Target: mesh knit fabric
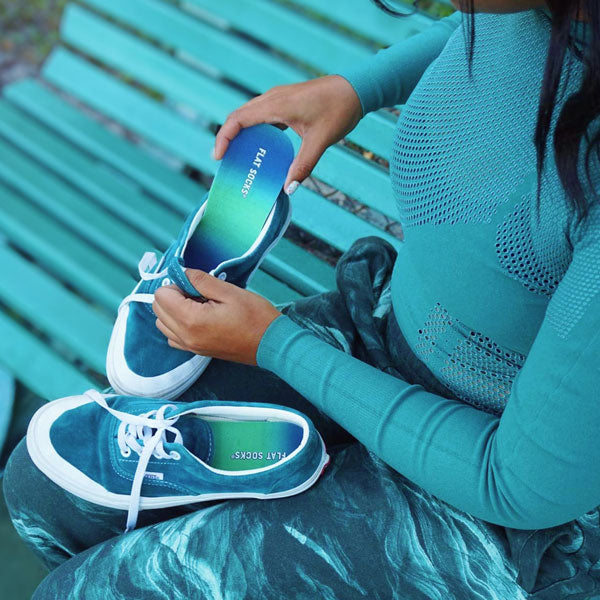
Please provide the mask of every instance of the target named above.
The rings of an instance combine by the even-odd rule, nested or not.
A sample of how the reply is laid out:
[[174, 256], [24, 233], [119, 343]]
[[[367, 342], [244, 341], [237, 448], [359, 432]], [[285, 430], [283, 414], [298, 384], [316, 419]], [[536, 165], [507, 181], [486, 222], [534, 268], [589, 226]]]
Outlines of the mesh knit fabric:
[[[559, 336], [566, 337], [589, 301], [600, 289], [600, 244], [591, 244], [585, 255], [579, 257], [579, 267], [569, 272], [584, 292], [575, 296], [558, 288], [571, 262], [575, 233], [573, 209], [566, 199], [550, 150], [542, 182], [540, 207], [537, 211], [535, 179], [536, 150], [533, 141], [539, 96], [551, 24], [541, 11], [529, 11], [508, 16], [476, 14], [473, 79], [467, 69], [464, 28], [456, 29], [439, 57], [430, 65], [404, 107], [397, 126], [390, 169], [407, 251], [400, 251], [395, 290], [404, 290], [402, 303], [395, 304], [397, 318], [415, 353], [449, 389], [462, 399], [495, 414], [502, 413], [514, 379], [523, 364], [536, 332], [520, 332], [522, 322], [541, 322], [546, 311]], [[584, 65], [571, 53], [568, 79], [563, 71], [563, 95], [555, 110], [551, 135], [564, 99], [579, 88]], [[502, 339], [496, 339], [490, 330], [490, 313], [483, 305], [487, 296], [507, 291], [505, 308], [491, 317], [501, 323]], [[443, 288], [436, 281], [436, 276], [447, 281], [450, 268], [455, 268], [454, 283]], [[600, 219], [594, 210], [590, 222], [600, 237]], [[481, 290], [462, 283], [470, 279], [488, 284]], [[418, 300], [409, 293], [417, 285], [426, 290]], [[427, 310], [417, 306], [427, 297]], [[444, 242], [445, 253], [435, 247]]]

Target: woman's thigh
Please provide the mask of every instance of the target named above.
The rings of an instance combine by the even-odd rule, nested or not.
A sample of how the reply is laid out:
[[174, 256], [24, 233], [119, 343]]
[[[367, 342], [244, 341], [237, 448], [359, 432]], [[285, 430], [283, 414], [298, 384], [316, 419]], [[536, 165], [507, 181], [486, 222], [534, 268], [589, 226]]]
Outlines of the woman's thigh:
[[439, 501], [385, 465], [358, 442], [332, 451], [332, 463], [315, 486], [297, 496], [276, 500], [237, 500], [224, 502], [115, 537], [76, 556], [51, 573], [38, 590], [33, 600], [62, 599], [192, 599], [304, 599], [325, 598], [349, 600], [356, 598], [383, 599], [514, 599], [527, 598], [515, 582], [516, 575], [506, 555], [506, 543], [500, 529], [468, 516]]

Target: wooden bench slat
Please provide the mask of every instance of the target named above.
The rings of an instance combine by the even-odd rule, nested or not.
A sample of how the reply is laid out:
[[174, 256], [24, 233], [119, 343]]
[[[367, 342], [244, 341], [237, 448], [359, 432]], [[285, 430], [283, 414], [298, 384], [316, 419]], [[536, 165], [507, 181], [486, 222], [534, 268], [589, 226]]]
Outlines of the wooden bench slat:
[[0, 396], [1, 400], [0, 409], [0, 455], [3, 451], [10, 428], [13, 412], [14, 403], [15, 399], [16, 385], [15, 379], [11, 372], [4, 368], [0, 362]]
[[[221, 73], [229, 79], [237, 82], [258, 94], [266, 91], [273, 86], [301, 81], [309, 78], [308, 73], [289, 64], [278, 56], [237, 37], [226, 31], [221, 31], [182, 14], [180, 10], [159, 1], [131, 0], [124, 2], [117, 0], [87, 0], [88, 4], [117, 20], [142, 31], [164, 45], [177, 49], [183, 58], [188, 57]], [[390, 122], [389, 115], [383, 111], [367, 114], [355, 130], [348, 134], [347, 139], [365, 147], [381, 157], [389, 158], [395, 119]], [[246, 7], [246, 3], [240, 4], [235, 0], [226, 2], [221, 9], [221, 3], [211, 3], [211, 11], [218, 11], [219, 16], [233, 16], [239, 7]], [[274, 43], [264, 26], [254, 27], [251, 32], [257, 39], [269, 45]], [[283, 10], [262, 0], [254, 4], [258, 10]], [[300, 58], [310, 45], [299, 45], [295, 57]], [[280, 37], [286, 40], [287, 32], [275, 30], [275, 45]], [[303, 19], [301, 15], [283, 11], [292, 15], [294, 23]], [[324, 72], [339, 70], [333, 63]]]
[[0, 178], [23, 195], [52, 215], [58, 220], [100, 249], [131, 272], [135, 272], [137, 264], [144, 251], [148, 250], [149, 242], [143, 237], [91, 202], [84, 201], [84, 197], [71, 188], [58, 178], [41, 168], [15, 148], [0, 140]]
[[116, 264], [44, 213], [0, 183], [0, 232], [4, 233], [14, 245], [35, 258], [56, 277], [69, 284], [80, 292], [112, 312], [116, 312], [122, 298], [133, 289], [134, 282], [133, 277]]
[[[164, 44], [189, 54], [212, 69], [221, 72], [231, 79], [238, 81], [247, 89], [258, 92], [273, 85], [297, 82], [307, 77], [306, 70], [282, 59], [247, 40], [235, 35], [225, 29], [216, 27], [191, 17], [177, 7], [159, 0], [131, 0], [127, 2], [120, 2], [116, 0], [85, 0], [88, 5], [105, 14], [149, 35]], [[230, 59], [243, 55], [247, 59], [242, 62]]]
[[[322, 196], [302, 186], [294, 193], [293, 198], [294, 213], [302, 212], [300, 222], [302, 227], [339, 249], [343, 251], [347, 250], [357, 238], [374, 235], [384, 238], [397, 248], [401, 243], [398, 239], [369, 223], [355, 216], [331, 202], [323, 200]], [[319, 235], [321, 229], [325, 231], [327, 235]]]
[[[65, 40], [89, 53], [95, 58], [121, 70], [166, 95], [190, 106], [219, 122], [223, 122], [228, 113], [240, 105], [247, 96], [241, 95], [216, 94], [214, 90], [224, 86], [209, 80], [204, 76], [178, 63], [170, 56], [77, 6], [72, 6], [63, 22], [63, 35]], [[338, 146], [333, 146], [326, 151], [314, 170], [315, 176], [381, 212], [395, 218], [396, 210], [393, 200], [387, 171], [367, 161], [361, 156]], [[291, 130], [286, 130], [298, 150], [301, 138]]]
[[[368, 162], [357, 152], [335, 146], [328, 149], [313, 170], [312, 175], [360, 202], [393, 219], [398, 219], [397, 209], [393, 196], [388, 170], [372, 162]], [[300, 147], [301, 138], [295, 134], [291, 136], [297, 154]]]
[[180, 217], [151, 198], [141, 193], [128, 182], [107, 170], [105, 165], [89, 158], [36, 123], [5, 101], [0, 100], [0, 133], [14, 144], [32, 156], [36, 161], [59, 174], [119, 218], [141, 232], [159, 248], [166, 248], [178, 233], [181, 223]]
[[[418, 33], [432, 24], [432, 18], [420, 12], [407, 17], [394, 18], [386, 14], [369, 1], [359, 0], [292, 0], [292, 3], [312, 11], [367, 37], [385, 44], [393, 44], [399, 40]], [[411, 6], [407, 3], [407, 13]]]
[[284, 283], [274, 278], [260, 269], [253, 275], [247, 288], [267, 298], [274, 303], [279, 303], [291, 301], [301, 298], [303, 296], [298, 291], [294, 290]]
[[[213, 144], [213, 136], [142, 94], [66, 50], [61, 47], [53, 52], [51, 59], [45, 65], [44, 74], [51, 82], [65, 89], [83, 101], [100, 110], [104, 109], [113, 118], [159, 145], [163, 146], [191, 164], [210, 174], [214, 174], [218, 163], [210, 158], [209, 154]], [[292, 197], [294, 208], [293, 219], [296, 224], [344, 251], [358, 237], [369, 235], [379, 235], [396, 244], [397, 239], [330, 202], [324, 201], [322, 197], [302, 186]]]
[[[171, 152], [183, 160], [207, 172], [214, 171], [217, 163], [209, 155], [214, 142], [214, 136], [199, 126], [178, 116], [166, 107], [88, 62], [63, 48], [55, 48], [43, 69], [43, 75], [47, 80], [73, 95], [95, 109], [123, 124], [136, 133]], [[197, 89], [198, 96], [202, 94], [202, 89]]]
[[[357, 152], [335, 145], [326, 150], [311, 174], [360, 202], [394, 219], [397, 219], [397, 212], [392, 193], [389, 176], [387, 170], [372, 162], [367, 161]], [[296, 152], [300, 149], [301, 138], [293, 132], [289, 133]]]
[[[169, 54], [153, 46], [77, 5], [68, 5], [64, 13], [61, 30], [62, 39], [70, 44], [99, 59], [104, 63], [121, 71], [173, 99], [183, 101], [195, 108], [202, 108], [212, 117], [219, 115], [223, 121], [228, 107], [240, 105], [249, 99], [249, 95], [230, 88], [176, 60]], [[195, 100], [202, 95], [202, 104]]]
[[0, 362], [31, 390], [40, 397], [48, 399], [54, 399], [82, 392], [91, 388], [100, 389], [96, 382], [84, 375], [64, 359], [51, 350], [47, 344], [37, 338], [6, 315], [0, 311]]
[[[205, 191], [203, 187], [192, 182], [180, 174], [166, 169], [163, 165], [123, 139], [109, 131], [35, 81], [23, 80], [5, 88], [5, 96], [49, 127], [65, 136], [68, 140], [124, 172], [163, 198], [164, 192], [170, 193], [169, 201], [185, 216]], [[306, 296], [334, 288], [333, 268], [286, 239], [282, 239], [260, 266]]]
[[0, 244], [0, 259], [2, 263], [4, 276], [0, 282], [0, 300], [24, 318], [31, 321], [47, 335], [59, 341], [81, 358], [88, 365], [99, 372], [104, 372], [107, 348], [113, 323], [112, 319], [97, 311], [75, 296], [38, 267], [29, 262], [8, 247]]
[[280, 240], [277, 245], [267, 256], [261, 267], [278, 279], [286, 282], [303, 295], [307, 296], [331, 290], [336, 288], [334, 268], [330, 265], [297, 245], [284, 238]]
[[25, 79], [4, 87], [3, 92], [5, 97], [77, 145], [131, 177], [146, 189], [161, 199], [182, 215], [186, 215], [201, 198], [205, 190], [199, 185], [167, 167], [128, 141], [109, 130], [57, 96], [57, 95], [33, 79]]
[[381, 110], [375, 112], [369, 113], [362, 119], [346, 139], [364, 148], [383, 158], [389, 162], [391, 156], [393, 145], [393, 140], [396, 128], [397, 117], [388, 111]]
[[[357, 62], [364, 60], [372, 54], [372, 50], [361, 42], [344, 35], [331, 27], [308, 18], [286, 7], [264, 0], [220, 0], [216, 3], [212, 0], [186, 0], [185, 5], [201, 9], [204, 13], [217, 16], [238, 30], [259, 40], [264, 43], [306, 63], [324, 73], [351, 67]], [[96, 5], [103, 0], [92, 0]]]

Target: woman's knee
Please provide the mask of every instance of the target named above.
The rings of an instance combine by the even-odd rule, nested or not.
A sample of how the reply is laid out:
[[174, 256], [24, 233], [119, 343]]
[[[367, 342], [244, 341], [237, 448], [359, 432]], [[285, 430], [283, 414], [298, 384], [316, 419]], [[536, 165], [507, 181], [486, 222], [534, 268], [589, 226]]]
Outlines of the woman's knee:
[[[65, 559], [71, 556], [61, 548], [53, 549], [53, 536], [48, 530], [46, 522], [51, 515], [44, 515], [40, 508], [40, 498], [44, 497], [45, 477], [35, 466], [29, 456], [26, 445], [25, 438], [14, 449], [7, 463], [3, 479], [3, 489], [5, 501], [13, 524], [17, 532], [23, 540], [44, 563], [47, 567], [52, 568]], [[53, 507], [49, 504], [48, 509], [60, 511], [60, 507]]]
[[3, 486], [6, 503], [14, 526], [20, 536], [48, 568], [52, 569], [79, 552], [120, 532], [121, 512], [93, 505], [74, 496], [53, 482], [37, 468], [29, 455], [24, 438], [12, 452], [6, 467]]
[[9, 458], [6, 467], [3, 479], [3, 490], [6, 503], [11, 516], [19, 514], [26, 510], [27, 502], [32, 490], [36, 490], [40, 489], [40, 484], [44, 476], [33, 464], [30, 458], [27, 450], [25, 438], [23, 438], [15, 448]]

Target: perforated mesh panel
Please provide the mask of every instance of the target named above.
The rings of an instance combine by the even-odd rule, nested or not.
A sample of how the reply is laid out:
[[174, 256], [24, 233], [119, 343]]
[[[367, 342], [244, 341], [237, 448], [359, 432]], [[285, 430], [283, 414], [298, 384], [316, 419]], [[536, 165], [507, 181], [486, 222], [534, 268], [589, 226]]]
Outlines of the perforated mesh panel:
[[451, 385], [458, 397], [465, 401], [494, 414], [500, 414], [504, 408], [511, 390], [513, 380], [526, 359], [516, 353], [504, 351], [494, 342], [480, 332], [470, 332], [470, 338], [462, 341], [456, 346], [455, 350], [442, 369], [445, 378]]
[[[571, 254], [565, 246], [565, 242], [558, 237], [563, 233], [551, 227], [541, 228], [532, 222], [532, 207], [534, 200], [534, 190], [524, 195], [522, 200], [497, 228], [495, 246], [499, 262], [510, 276], [523, 284], [529, 291], [552, 297], [570, 264]], [[551, 210], [545, 197], [544, 211]]]
[[435, 364], [435, 375], [462, 400], [493, 414], [501, 414], [506, 404], [514, 378], [524, 363], [525, 357], [519, 353], [503, 348], [481, 332], [472, 330], [459, 320], [451, 315], [438, 301], [430, 312], [423, 326], [419, 331], [419, 341], [415, 348], [415, 354], [426, 364]]
[[[438, 59], [424, 75], [403, 110], [395, 139], [390, 167], [394, 193], [400, 200], [400, 220], [404, 229], [427, 224], [489, 223], [499, 203], [505, 202], [509, 193], [520, 184], [531, 165], [535, 165], [535, 150], [532, 142], [543, 64], [546, 47], [548, 26], [542, 16], [538, 17], [540, 25], [525, 37], [520, 29], [532, 16], [517, 16], [509, 20], [493, 15], [477, 14], [475, 26], [477, 40], [474, 48], [473, 79], [468, 75], [462, 28], [456, 30]], [[523, 54], [533, 58], [530, 76], [522, 78]], [[517, 119], [525, 143], [514, 145], [514, 128]]]
[[427, 319], [423, 325], [422, 329], [419, 329], [420, 340], [415, 348], [415, 352], [423, 362], [428, 362], [428, 355], [433, 354], [436, 344], [444, 334], [448, 332], [452, 323], [445, 308], [444, 310], [438, 302], [435, 307], [429, 314]]

